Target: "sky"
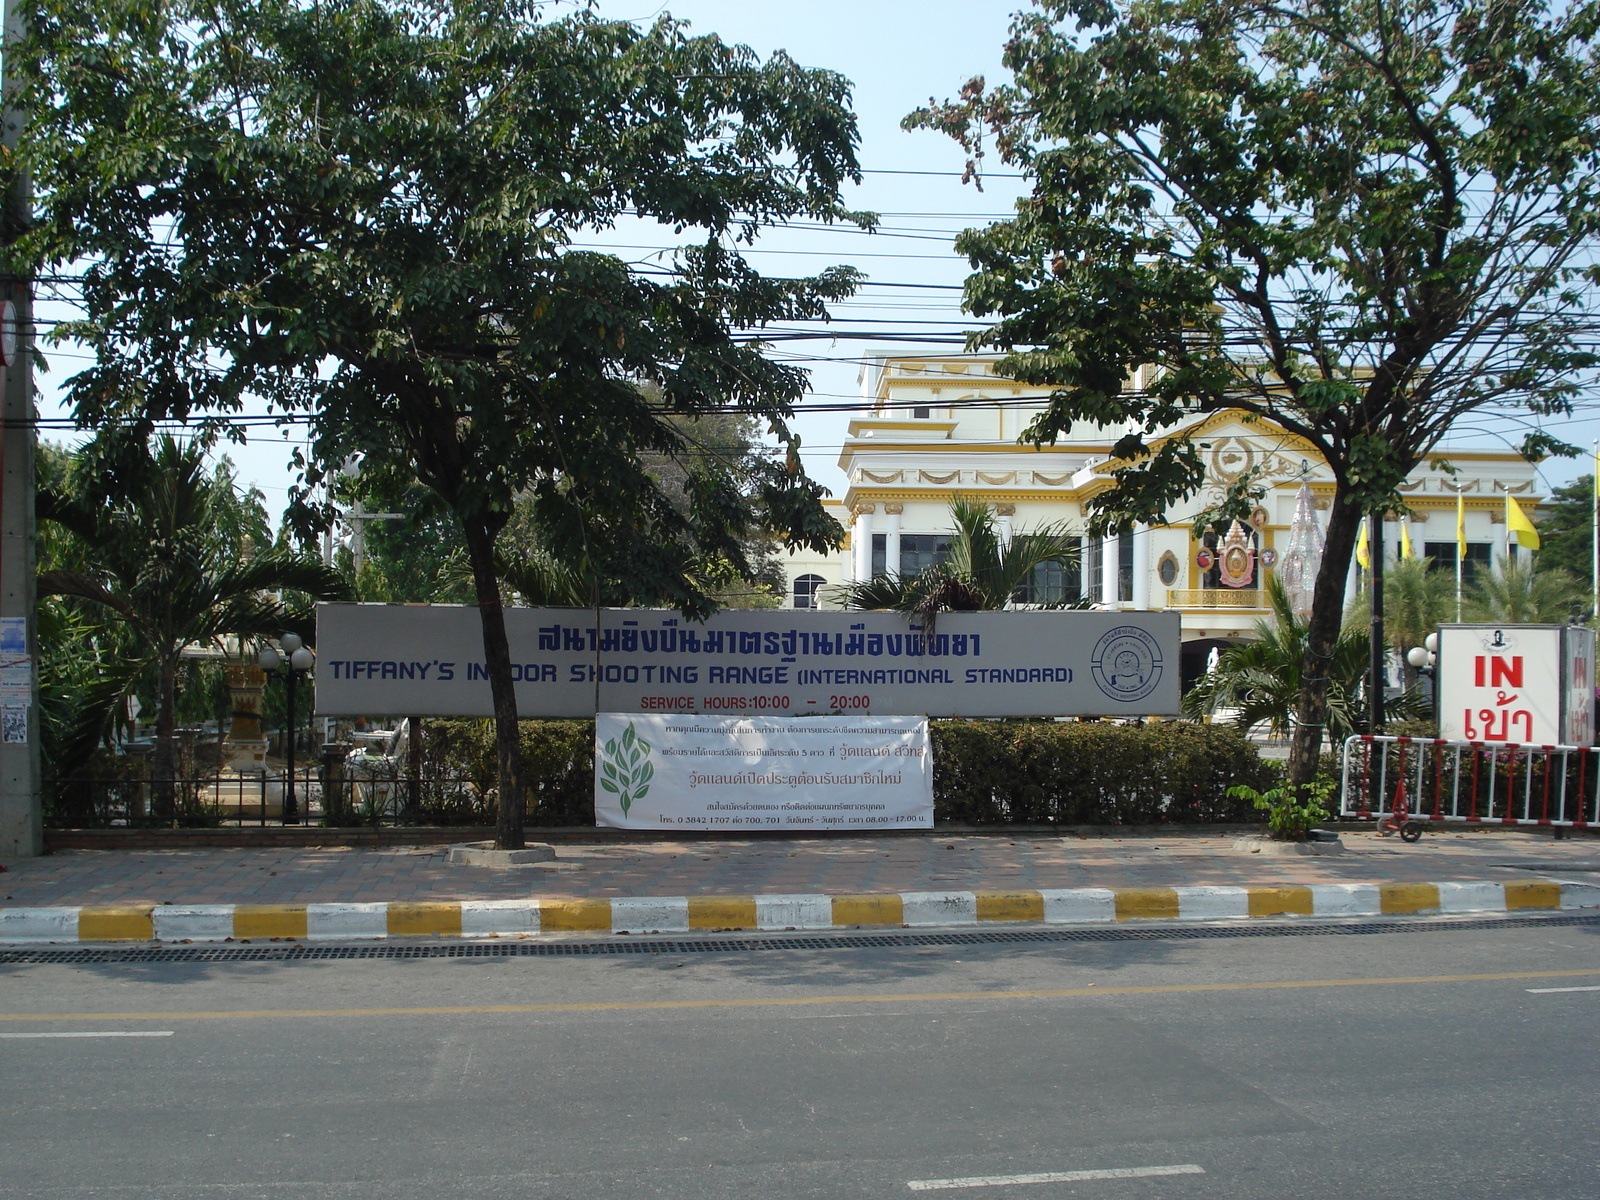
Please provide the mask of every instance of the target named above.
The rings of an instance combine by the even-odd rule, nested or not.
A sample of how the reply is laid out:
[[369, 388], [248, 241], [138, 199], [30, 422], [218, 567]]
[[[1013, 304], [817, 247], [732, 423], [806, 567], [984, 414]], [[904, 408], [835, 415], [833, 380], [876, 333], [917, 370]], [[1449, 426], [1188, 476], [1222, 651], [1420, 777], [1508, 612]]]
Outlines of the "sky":
[[[903, 132], [899, 122], [912, 108], [954, 95], [969, 78], [982, 73], [992, 84], [1004, 78], [999, 56], [1019, 0], [811, 0], [781, 4], [766, 0], [682, 0], [658, 7], [646, 0], [602, 0], [594, 8], [607, 18], [649, 21], [666, 12], [691, 24], [691, 30], [748, 45], [763, 57], [780, 48], [804, 66], [828, 68], [850, 78], [861, 137], [862, 185], [846, 188], [845, 203], [881, 214], [880, 230], [870, 235], [848, 228], [775, 230], [763, 236], [750, 256], [757, 267], [773, 274], [813, 272], [838, 263], [856, 266], [869, 280], [853, 300], [834, 307], [833, 329], [865, 333], [907, 329], [954, 338], [972, 325], [959, 311], [959, 287], [968, 269], [950, 245], [959, 230], [1007, 216], [1023, 182], [1000, 174], [986, 176], [983, 192], [959, 181], [965, 156], [955, 142], [934, 132]], [[856, 400], [859, 359], [869, 349], [896, 348], [890, 341], [839, 339], [784, 343], [776, 353], [811, 370], [811, 406]], [[227, 447], [245, 482], [261, 487], [274, 518], [283, 509], [293, 477], [288, 465], [293, 446], [281, 432], [259, 429], [247, 445]], [[802, 435], [807, 470], [838, 498], [847, 486], [836, 462], [852, 413], [806, 412], [804, 405], [795, 429]], [[594, 239], [630, 261], [646, 264], [672, 240], [655, 230], [625, 227]], [[64, 415], [53, 399], [61, 381], [86, 361], [69, 346], [46, 351], [53, 370], [40, 378], [42, 417]], [[1600, 434], [1600, 419], [1587, 413], [1550, 431], [1584, 447]], [[1589, 470], [1585, 459], [1544, 463], [1542, 491]], [[1521, 432], [1490, 425], [1456, 442], [1492, 448]], [[45, 436], [73, 440], [57, 430]]]

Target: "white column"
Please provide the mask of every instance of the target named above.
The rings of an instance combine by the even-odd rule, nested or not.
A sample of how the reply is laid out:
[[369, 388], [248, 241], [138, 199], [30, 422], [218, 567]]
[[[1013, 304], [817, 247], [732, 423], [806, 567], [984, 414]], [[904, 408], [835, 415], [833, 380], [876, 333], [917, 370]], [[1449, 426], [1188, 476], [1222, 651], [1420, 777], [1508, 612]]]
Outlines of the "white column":
[[1012, 530], [1011, 519], [1015, 512], [1015, 506], [1008, 504], [996, 505], [996, 523], [997, 533], [1002, 547], [1008, 547], [1012, 539]]
[[866, 581], [872, 577], [872, 546], [874, 505], [869, 504], [858, 507], [853, 533], [854, 573], [856, 581]]
[[897, 503], [885, 504], [886, 522], [886, 574], [897, 578], [900, 573], [900, 551], [902, 514], [903, 506]]
[[1347, 572], [1344, 591], [1344, 606], [1347, 611], [1354, 603], [1357, 597], [1359, 589], [1359, 566], [1353, 553], [1352, 554]]
[[1151, 565], [1150, 560], [1150, 546], [1151, 532], [1148, 526], [1141, 523], [1135, 526], [1133, 537], [1133, 562], [1132, 599], [1133, 607], [1138, 610], [1147, 610], [1151, 607], [1150, 584]]
[[1093, 559], [1093, 540], [1088, 534], [1080, 535], [1080, 598], [1092, 601], [1097, 589], [1097, 581], [1091, 578], [1090, 570]]
[[1101, 603], [1114, 608], [1118, 603], [1118, 572], [1120, 556], [1119, 544], [1120, 540], [1116, 533], [1111, 533], [1102, 539], [1101, 548]]

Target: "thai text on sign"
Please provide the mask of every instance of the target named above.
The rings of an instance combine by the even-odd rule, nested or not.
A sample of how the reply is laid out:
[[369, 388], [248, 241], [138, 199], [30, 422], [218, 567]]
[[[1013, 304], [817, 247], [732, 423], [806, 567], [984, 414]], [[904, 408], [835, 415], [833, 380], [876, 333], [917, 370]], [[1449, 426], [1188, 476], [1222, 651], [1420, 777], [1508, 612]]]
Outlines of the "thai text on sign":
[[[519, 710], [523, 716], [586, 717], [602, 711], [769, 715], [863, 713], [944, 716], [1166, 715], [1178, 712], [1178, 617], [1176, 613], [1065, 612], [1055, 611], [943, 614], [932, 631], [895, 613], [808, 611], [723, 612], [697, 623], [665, 610], [506, 609], [505, 615]], [[317, 712], [327, 715], [492, 716], [479, 613], [474, 606], [318, 605]]]
[[595, 801], [597, 825], [633, 829], [724, 830], [849, 830], [932, 827], [934, 782], [927, 719], [908, 717], [710, 718], [694, 716], [601, 713], [595, 719]]

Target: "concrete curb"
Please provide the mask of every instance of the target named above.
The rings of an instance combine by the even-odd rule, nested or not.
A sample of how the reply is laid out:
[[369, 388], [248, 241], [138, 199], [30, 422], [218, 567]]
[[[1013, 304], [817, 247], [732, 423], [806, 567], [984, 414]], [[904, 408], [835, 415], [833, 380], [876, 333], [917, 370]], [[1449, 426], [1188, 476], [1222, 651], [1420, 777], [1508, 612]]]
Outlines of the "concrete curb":
[[663, 933], [816, 930], [868, 927], [942, 927], [1014, 922], [1065, 924], [1276, 917], [1345, 917], [1600, 909], [1600, 886], [1530, 879], [1510, 882], [1465, 882], [1032, 890], [1008, 892], [941, 891], [856, 895], [807, 894], [542, 900], [344, 903], [289, 905], [149, 905], [71, 906], [0, 909], [0, 945], [88, 942], [217, 942], [265, 939], [348, 940], [411, 936], [442, 937], [528, 936], [543, 933]]

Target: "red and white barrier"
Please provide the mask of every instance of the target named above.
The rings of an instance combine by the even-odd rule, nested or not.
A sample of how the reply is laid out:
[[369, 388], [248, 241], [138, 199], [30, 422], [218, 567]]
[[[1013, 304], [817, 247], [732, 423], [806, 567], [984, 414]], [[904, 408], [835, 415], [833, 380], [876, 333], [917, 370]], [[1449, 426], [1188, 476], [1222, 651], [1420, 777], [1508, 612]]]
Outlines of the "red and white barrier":
[[1341, 816], [1361, 819], [1404, 812], [1407, 821], [1450, 822], [1583, 828], [1600, 825], [1600, 747], [1490, 743], [1357, 734], [1344, 743], [1341, 800]]

